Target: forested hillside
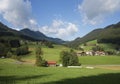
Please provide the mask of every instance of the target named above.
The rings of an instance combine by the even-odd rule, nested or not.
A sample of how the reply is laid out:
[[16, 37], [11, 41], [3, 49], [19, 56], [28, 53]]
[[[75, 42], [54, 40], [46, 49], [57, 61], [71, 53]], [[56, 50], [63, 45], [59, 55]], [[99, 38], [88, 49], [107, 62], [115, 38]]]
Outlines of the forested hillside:
[[86, 35], [84, 37], [75, 39], [75, 40], [68, 43], [67, 46], [75, 48], [81, 44], [82, 44], [89, 41], [96, 40], [97, 40], [98, 43], [111, 43], [115, 44], [120, 45], [120, 21], [119, 23], [110, 25], [104, 28], [96, 29], [92, 31]]

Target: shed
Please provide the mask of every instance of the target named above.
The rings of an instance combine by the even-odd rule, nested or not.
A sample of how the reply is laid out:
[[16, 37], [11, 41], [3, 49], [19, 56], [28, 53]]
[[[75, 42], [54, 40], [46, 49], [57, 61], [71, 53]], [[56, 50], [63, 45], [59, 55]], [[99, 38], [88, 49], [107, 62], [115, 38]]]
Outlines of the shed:
[[47, 61], [48, 66], [56, 66], [57, 65], [56, 61]]

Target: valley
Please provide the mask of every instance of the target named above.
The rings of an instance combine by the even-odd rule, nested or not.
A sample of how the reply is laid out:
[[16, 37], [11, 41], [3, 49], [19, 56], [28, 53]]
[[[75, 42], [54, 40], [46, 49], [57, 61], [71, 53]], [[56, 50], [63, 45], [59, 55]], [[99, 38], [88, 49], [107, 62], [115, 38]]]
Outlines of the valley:
[[[114, 43], [108, 42], [110, 43], [103, 42], [99, 42], [97, 38], [98, 37], [95, 37], [90, 34], [88, 34], [88, 36], [83, 37], [84, 40], [82, 42], [79, 38], [73, 41], [68, 43], [63, 43], [66, 42], [59, 39], [58, 39], [56, 44], [56, 40], [51, 41], [47, 39], [40, 39], [40, 37], [35, 31], [31, 31], [32, 30], [26, 29], [24, 30], [24, 34], [19, 31], [13, 30], [12, 30], [6, 26], [3, 27], [3, 25], [0, 27], [2, 31], [0, 31], [0, 47], [1, 45], [0, 54], [0, 84], [76, 84], [74, 83], [80, 84], [78, 83], [87, 84], [91, 83], [94, 84], [118, 84], [120, 76], [120, 53], [119, 49], [120, 49], [119, 41], [118, 41]], [[77, 53], [78, 52], [88, 52], [95, 51], [93, 52], [101, 51], [106, 53], [108, 54], [102, 55], [89, 55], [85, 54], [81, 56], [78, 55], [78, 61], [81, 65], [80, 68], [71, 68], [58, 66], [63, 63], [60, 60], [61, 52], [66, 50], [68, 54], [71, 55], [68, 51]], [[36, 49], [37, 47], [41, 47], [42, 53], [42, 59], [48, 61], [53, 61], [57, 63], [57, 67], [50, 67], [36, 66]], [[33, 32], [35, 36], [31, 35], [30, 32], [33, 34]], [[42, 37], [45, 37], [42, 33]], [[21, 39], [21, 35], [23, 36]], [[119, 34], [118, 37], [116, 38], [119, 38]], [[25, 39], [28, 38], [30, 39]]]

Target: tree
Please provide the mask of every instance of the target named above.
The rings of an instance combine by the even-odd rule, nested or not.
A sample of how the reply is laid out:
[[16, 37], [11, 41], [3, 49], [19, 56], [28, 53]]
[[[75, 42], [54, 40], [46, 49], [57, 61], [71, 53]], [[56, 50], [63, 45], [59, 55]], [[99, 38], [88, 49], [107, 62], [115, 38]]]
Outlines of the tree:
[[78, 58], [76, 54], [73, 50], [70, 50], [70, 52], [66, 51], [62, 51], [60, 54], [60, 60], [62, 63], [64, 67], [69, 66], [76, 66], [80, 65]]
[[35, 64], [38, 66], [42, 66], [42, 58], [43, 52], [40, 46], [39, 45], [36, 49], [36, 60]]
[[48, 48], [54, 48], [53, 43], [51, 42], [47, 42], [46, 45]]
[[43, 52], [40, 46], [39, 45], [36, 49], [36, 60], [35, 64], [38, 66], [42, 66], [46, 67], [47, 66], [47, 62], [44, 58], [43, 60], [42, 54], [43, 56]]
[[70, 52], [69, 65], [70, 66], [75, 66], [80, 65], [78, 57], [76, 53], [72, 50]]
[[70, 56], [69, 58], [69, 52], [67, 51], [62, 51], [60, 54], [60, 60], [65, 68], [67, 66], [69, 65], [69, 60]]

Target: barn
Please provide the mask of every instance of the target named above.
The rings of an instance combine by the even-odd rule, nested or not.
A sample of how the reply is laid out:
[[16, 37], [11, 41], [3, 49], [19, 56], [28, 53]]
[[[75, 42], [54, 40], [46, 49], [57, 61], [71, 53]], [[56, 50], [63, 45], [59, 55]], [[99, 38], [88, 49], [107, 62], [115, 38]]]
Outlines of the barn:
[[56, 66], [57, 64], [57, 62], [55, 61], [47, 61], [47, 65], [50, 66]]

